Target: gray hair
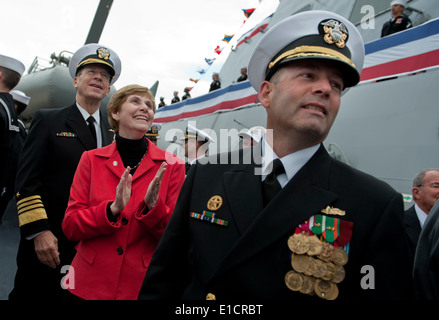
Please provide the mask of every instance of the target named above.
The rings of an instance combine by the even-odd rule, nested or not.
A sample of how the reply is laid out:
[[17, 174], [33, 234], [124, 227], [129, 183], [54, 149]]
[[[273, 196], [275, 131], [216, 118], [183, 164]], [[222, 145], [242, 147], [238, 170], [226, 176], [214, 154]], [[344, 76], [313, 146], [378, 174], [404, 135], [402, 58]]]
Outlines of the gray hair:
[[419, 172], [415, 177], [413, 181], [413, 187], [418, 187], [422, 185], [423, 181], [424, 178], [426, 173], [430, 171], [438, 171], [439, 173], [439, 169], [437, 168], [428, 168], [430, 169], [425, 169]]

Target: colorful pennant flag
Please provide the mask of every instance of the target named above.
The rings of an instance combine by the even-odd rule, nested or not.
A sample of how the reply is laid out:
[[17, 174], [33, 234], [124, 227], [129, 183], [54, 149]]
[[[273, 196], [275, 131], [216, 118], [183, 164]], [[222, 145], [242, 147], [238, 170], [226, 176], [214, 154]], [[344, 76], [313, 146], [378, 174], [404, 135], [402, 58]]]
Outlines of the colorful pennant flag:
[[196, 71], [201, 74], [205, 74], [206, 72], [206, 70], [204, 69], [200, 69]]
[[218, 45], [214, 50], [218, 55], [222, 52], [223, 48], [220, 48]]
[[195, 83], [196, 83], [200, 80], [198, 79], [196, 79], [190, 78], [189, 80]]
[[248, 9], [242, 9], [244, 14], [246, 18], [249, 18], [251, 15], [255, 10], [255, 8], [252, 8]]
[[227, 35], [225, 34], [223, 39], [221, 40], [224, 41], [227, 43], [232, 39], [234, 35]]
[[213, 58], [211, 59], [205, 58], [205, 60], [208, 65], [212, 65], [212, 64], [216, 59], [217, 58]]

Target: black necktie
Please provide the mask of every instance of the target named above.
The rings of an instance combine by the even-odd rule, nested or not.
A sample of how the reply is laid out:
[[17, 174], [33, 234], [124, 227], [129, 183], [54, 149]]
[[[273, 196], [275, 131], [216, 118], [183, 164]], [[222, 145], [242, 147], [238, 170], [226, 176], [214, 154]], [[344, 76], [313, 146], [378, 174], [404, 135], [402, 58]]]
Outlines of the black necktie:
[[94, 148], [98, 147], [97, 146], [97, 141], [96, 132], [95, 128], [94, 123], [95, 120], [93, 116], [89, 116], [87, 120], [89, 129], [91, 134], [93, 138], [94, 144]]
[[273, 167], [271, 172], [262, 183], [262, 190], [263, 194], [264, 206], [265, 207], [282, 187], [281, 186], [277, 179], [277, 176], [285, 172], [285, 170], [280, 159], [275, 159], [273, 162]]

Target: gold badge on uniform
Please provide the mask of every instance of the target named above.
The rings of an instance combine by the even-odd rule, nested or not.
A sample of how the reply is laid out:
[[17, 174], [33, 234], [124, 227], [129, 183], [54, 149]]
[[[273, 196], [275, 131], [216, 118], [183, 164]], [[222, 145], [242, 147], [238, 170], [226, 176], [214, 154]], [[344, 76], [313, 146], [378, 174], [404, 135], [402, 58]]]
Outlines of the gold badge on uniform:
[[101, 47], [97, 49], [97, 54], [100, 59], [108, 60], [110, 56], [110, 52], [107, 48], [103, 47]]
[[321, 212], [330, 215], [336, 215], [343, 216], [347, 213], [345, 211], [340, 209], [328, 206], [326, 208], [321, 210]]
[[[348, 254], [350, 241], [352, 236], [352, 222], [321, 215], [317, 214], [298, 226], [295, 230], [294, 234], [288, 238], [287, 245], [291, 252], [291, 265], [292, 269], [285, 276], [285, 284], [290, 290], [299, 292], [310, 295], [315, 295], [322, 299], [333, 300], [337, 298], [339, 294], [338, 284], [344, 280], [346, 273], [344, 267], [348, 262], [349, 258]], [[341, 215], [338, 209], [328, 207], [321, 212]]]
[[341, 22], [334, 19], [330, 19], [321, 22], [320, 24], [323, 28], [324, 34], [324, 41], [329, 44], [334, 44], [339, 48], [344, 48], [348, 37], [348, 31], [345, 25]]
[[214, 211], [219, 209], [222, 205], [223, 201], [222, 197], [218, 195], [214, 195], [216, 196], [213, 196], [208, 200], [207, 205], [208, 210]]

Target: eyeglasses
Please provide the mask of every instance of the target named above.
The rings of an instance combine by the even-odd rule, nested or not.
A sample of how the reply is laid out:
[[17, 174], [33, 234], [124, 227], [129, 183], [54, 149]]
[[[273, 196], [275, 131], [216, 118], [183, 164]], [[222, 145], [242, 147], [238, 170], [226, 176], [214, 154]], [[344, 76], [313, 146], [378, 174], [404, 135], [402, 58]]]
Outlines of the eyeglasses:
[[88, 68], [84, 70], [86, 74], [90, 76], [94, 76], [98, 73], [100, 73], [101, 77], [109, 82], [110, 82], [111, 76], [108, 72], [100, 71], [100, 72], [94, 69]]

